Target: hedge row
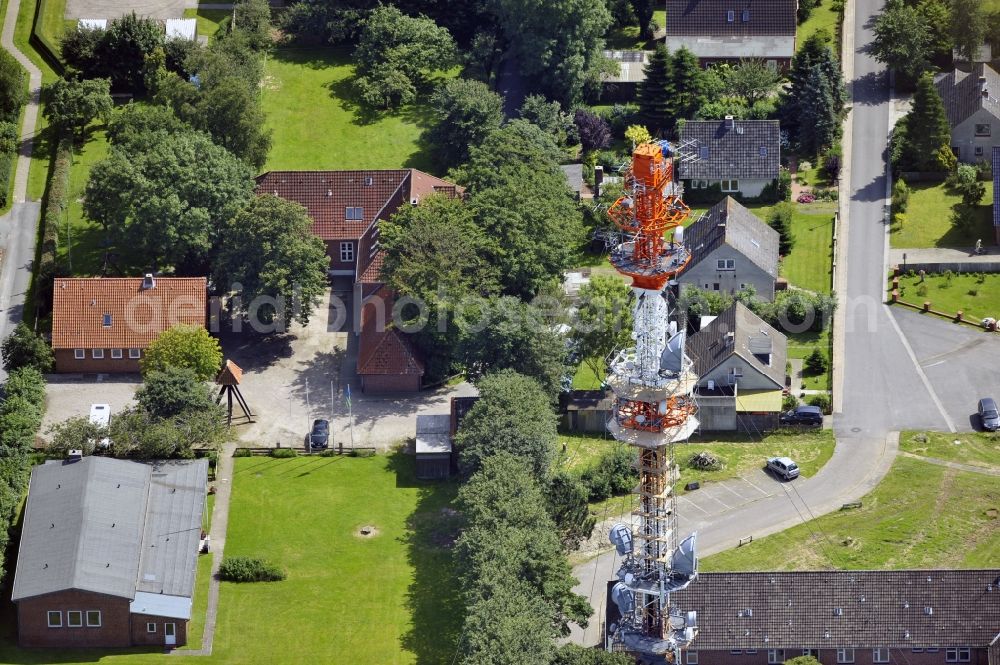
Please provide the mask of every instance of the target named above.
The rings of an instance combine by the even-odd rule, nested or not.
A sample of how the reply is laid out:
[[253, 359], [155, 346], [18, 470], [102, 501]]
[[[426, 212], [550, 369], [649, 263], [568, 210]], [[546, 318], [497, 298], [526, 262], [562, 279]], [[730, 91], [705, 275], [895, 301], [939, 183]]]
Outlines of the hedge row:
[[29, 37], [29, 41], [52, 68], [57, 73], [61, 75], [65, 70], [65, 66], [61, 59], [61, 48], [58, 43], [58, 39], [48, 34], [45, 28], [45, 18], [50, 11], [57, 11], [57, 7], [50, 7], [52, 0], [39, 0], [33, 19], [32, 30]]
[[219, 572], [220, 578], [226, 581], [239, 582], [280, 581], [285, 579], [286, 573], [279, 567], [263, 559], [258, 558], [237, 556], [235, 557], [225, 557], [220, 565]]
[[4, 207], [8, 204], [9, 200], [10, 183], [14, 172], [14, 167], [16, 163], [16, 152], [5, 151], [0, 153], [0, 207]]
[[38, 270], [35, 284], [36, 304], [36, 317], [42, 317], [50, 311], [53, 279], [61, 274], [62, 268], [58, 258], [59, 240], [59, 229], [65, 218], [69, 204], [70, 173], [73, 153], [73, 143], [70, 135], [61, 136], [57, 146], [55, 158], [50, 174], [48, 194], [42, 217], [41, 243]]
[[5, 551], [9, 541], [9, 531], [14, 520], [17, 508], [27, 487], [30, 469], [30, 453], [33, 449], [34, 437], [42, 422], [44, 399], [44, 380], [40, 372], [33, 368], [21, 368], [10, 373], [4, 388], [5, 396], [0, 406], [0, 581], [4, 574]]

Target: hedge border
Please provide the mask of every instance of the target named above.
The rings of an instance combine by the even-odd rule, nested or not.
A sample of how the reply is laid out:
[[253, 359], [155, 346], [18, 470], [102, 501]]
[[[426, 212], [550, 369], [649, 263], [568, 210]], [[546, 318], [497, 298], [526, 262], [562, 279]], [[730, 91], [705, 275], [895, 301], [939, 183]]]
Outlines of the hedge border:
[[65, 73], [66, 68], [59, 55], [62, 49], [57, 45], [53, 45], [40, 28], [40, 17], [44, 15], [48, 0], [38, 0], [32, 22], [32, 27], [29, 39], [29, 44], [34, 47], [39, 54], [55, 72], [61, 76]]

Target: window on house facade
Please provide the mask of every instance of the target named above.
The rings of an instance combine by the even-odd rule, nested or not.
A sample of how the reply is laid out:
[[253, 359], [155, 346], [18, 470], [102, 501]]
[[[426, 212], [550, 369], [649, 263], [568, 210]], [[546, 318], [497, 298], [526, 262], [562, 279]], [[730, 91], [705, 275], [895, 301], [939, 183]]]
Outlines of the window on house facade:
[[976, 146], [974, 149], [974, 155], [977, 156], [983, 156], [984, 154], [984, 150], [982, 146]]
[[104, 349], [92, 349], [92, 359], [104, 359]]
[[757, 653], [757, 650], [755, 649], [748, 649], [743, 652], [748, 655], [753, 655]]
[[141, 357], [141, 350], [137, 348], [129, 348], [129, 359], [137, 359]]
[[51, 628], [55, 628], [62, 627], [62, 615], [61, 611], [47, 611], [47, 625]]
[[735, 192], [739, 191], [738, 180], [729, 179], [731, 180], [721, 180], [721, 188], [722, 192]]
[[101, 612], [94, 610], [92, 611], [87, 611], [86, 615], [87, 627], [101, 627]]
[[688, 650], [686, 653], [686, 665], [698, 665], [698, 650]]
[[147, 633], [157, 633], [156, 629], [157, 627], [155, 623], [146, 623], [146, 627]]
[[936, 653], [940, 651], [939, 647], [929, 647], [925, 649], [926, 652], [931, 653]]
[[911, 649], [911, 652], [916, 653], [921, 653], [925, 650], [922, 648], [917, 648], [915, 647]]
[[971, 651], [969, 647], [952, 647], [946, 649], [946, 655], [945, 660], [950, 663], [961, 662], [970, 662], [971, 658]]
[[784, 662], [785, 658], [783, 649], [773, 649], [767, 651], [767, 661], [769, 665], [776, 665]]
[[889, 663], [890, 661], [889, 648], [876, 648], [872, 650], [872, 655], [873, 663]]
[[819, 650], [810, 648], [802, 648], [802, 656], [809, 656], [818, 659], [819, 655]]
[[735, 259], [717, 259], [717, 270], [735, 270]]
[[353, 262], [355, 250], [354, 250], [354, 242], [340, 242], [340, 260], [343, 262]]
[[112, 359], [120, 359], [124, 356], [123, 355], [122, 349], [112, 349], [111, 351], [111, 355]]
[[715, 291], [719, 291], [720, 289], [720, 283], [713, 283], [713, 290]]
[[748, 9], [743, 9], [741, 15], [741, 20], [745, 23], [750, 21], [750, 10]]
[[83, 615], [82, 611], [67, 611], [67, 627], [83, 627]]
[[991, 136], [991, 123], [976, 123], [974, 129], [975, 135], [981, 137], [987, 137]]
[[740, 655], [744, 652], [741, 650], [730, 650], [730, 654], [733, 655]]
[[854, 653], [854, 649], [837, 649], [837, 664], [849, 664], [855, 662]]
[[765, 63], [767, 68], [772, 71], [777, 71], [778, 67], [777, 66], [777, 61], [773, 59], [768, 59]]
[[83, 349], [74, 349], [74, 358], [78, 360], [83, 359], [85, 359], [86, 355], [85, 350]]

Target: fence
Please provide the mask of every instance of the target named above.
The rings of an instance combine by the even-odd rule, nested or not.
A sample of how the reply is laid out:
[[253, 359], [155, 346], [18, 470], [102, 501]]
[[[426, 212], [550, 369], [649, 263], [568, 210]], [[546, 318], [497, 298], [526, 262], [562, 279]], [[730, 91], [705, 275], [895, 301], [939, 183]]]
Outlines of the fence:
[[374, 455], [378, 450], [373, 446], [356, 446], [358, 447], [340, 449], [339, 447], [335, 447], [322, 450], [312, 450], [304, 448], [281, 448], [259, 447], [237, 447], [234, 452], [233, 457], [273, 456], [275, 451], [279, 450], [284, 451], [290, 450], [294, 452], [296, 456], [332, 456], [336, 455], [355, 456], [367, 456]]

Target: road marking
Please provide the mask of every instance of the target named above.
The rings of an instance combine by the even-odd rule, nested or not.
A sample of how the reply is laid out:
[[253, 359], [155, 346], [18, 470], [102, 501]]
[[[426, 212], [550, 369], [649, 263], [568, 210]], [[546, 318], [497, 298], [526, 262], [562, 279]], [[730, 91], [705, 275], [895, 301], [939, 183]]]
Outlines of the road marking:
[[707, 515], [712, 515], [709, 512], [694, 502], [682, 495], [678, 496], [678, 500], [684, 500], [685, 502], [701, 511]]
[[770, 495], [748, 479], [746, 478], [742, 478], [742, 480], [750, 485], [755, 489], [759, 491], [762, 495], [766, 496], [770, 496]]
[[713, 500], [719, 503], [727, 510], [731, 510], [732, 507], [727, 504], [720, 499], [716, 496], [707, 493], [703, 495], [709, 499]]
[[745, 497], [734, 490], [728, 485], [728, 484], [724, 483], [720, 485], [729, 491], [735, 496], [739, 499], [745, 501]]
[[938, 410], [948, 426], [951, 433], [956, 433], [957, 429], [945, 410], [942, 404], [932, 387], [928, 378], [921, 367], [909, 343], [895, 319], [893, 314], [889, 307], [884, 305], [886, 312], [891, 323], [920, 378]]
[[923, 366], [925, 369], [938, 366], [947, 362], [946, 360], [942, 360], [928, 365]]

